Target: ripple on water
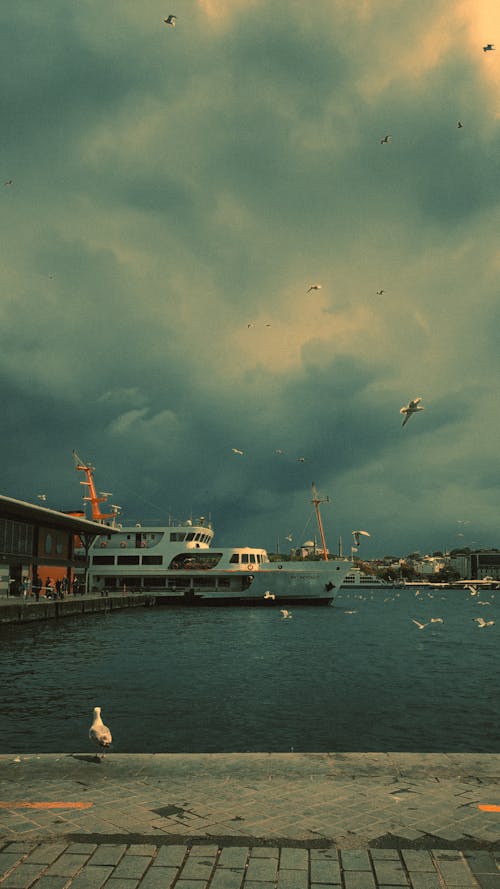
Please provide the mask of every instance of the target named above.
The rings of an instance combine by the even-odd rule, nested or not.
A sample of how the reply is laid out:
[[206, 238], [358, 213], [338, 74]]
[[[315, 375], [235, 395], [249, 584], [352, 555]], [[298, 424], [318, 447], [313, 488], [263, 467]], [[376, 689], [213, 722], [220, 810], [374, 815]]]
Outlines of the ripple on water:
[[[195, 609], [175, 608], [134, 610], [0, 629], [0, 664], [3, 694], [0, 752], [68, 752], [91, 749], [87, 738], [93, 706], [100, 705], [114, 736], [116, 752], [289, 751], [374, 751], [396, 750], [496, 752], [500, 725], [491, 682], [499, 668], [498, 626], [480, 629], [473, 619], [485, 613], [466, 591], [451, 591], [432, 600], [404, 590], [399, 597], [388, 598], [386, 590], [367, 594], [343, 592], [333, 608], [295, 607], [293, 621], [283, 621], [278, 607]], [[438, 616], [444, 620], [420, 631], [411, 619], [424, 622]], [[498, 607], [492, 596], [487, 619], [494, 619]]]

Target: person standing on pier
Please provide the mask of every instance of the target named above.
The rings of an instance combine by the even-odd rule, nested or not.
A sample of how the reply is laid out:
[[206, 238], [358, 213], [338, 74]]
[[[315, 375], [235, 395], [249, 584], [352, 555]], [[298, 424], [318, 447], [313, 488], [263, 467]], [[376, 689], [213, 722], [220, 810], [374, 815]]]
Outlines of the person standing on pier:
[[36, 574], [34, 579], [33, 588], [36, 602], [37, 601], [38, 602], [40, 597], [40, 593], [43, 585], [42, 581], [38, 574]]

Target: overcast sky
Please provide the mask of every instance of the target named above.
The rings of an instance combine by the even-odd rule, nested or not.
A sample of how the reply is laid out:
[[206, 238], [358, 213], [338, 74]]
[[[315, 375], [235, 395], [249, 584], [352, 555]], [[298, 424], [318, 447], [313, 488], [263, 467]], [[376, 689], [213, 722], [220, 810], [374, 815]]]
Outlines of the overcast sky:
[[[211, 515], [219, 545], [262, 545], [273, 551], [291, 533], [296, 544], [313, 535], [311, 482], [332, 501], [322, 508], [329, 546], [341, 535], [347, 549], [352, 528], [368, 529], [360, 555], [425, 551], [466, 544], [499, 546], [499, 403], [500, 13], [497, 0], [359, 0], [181, 0], [172, 6], [137, 0], [20, 0], [0, 6], [2, 108], [0, 208], [1, 244], [2, 494], [32, 501], [45, 492], [48, 506], [65, 509], [81, 505], [81, 477], [73, 468], [72, 449], [96, 466], [96, 481], [132, 520]], [[420, 395], [425, 409], [401, 428], [400, 407]], [[178, 18], [174, 30], [161, 22], [172, 11]], [[499, 52], [481, 49], [498, 39]]]

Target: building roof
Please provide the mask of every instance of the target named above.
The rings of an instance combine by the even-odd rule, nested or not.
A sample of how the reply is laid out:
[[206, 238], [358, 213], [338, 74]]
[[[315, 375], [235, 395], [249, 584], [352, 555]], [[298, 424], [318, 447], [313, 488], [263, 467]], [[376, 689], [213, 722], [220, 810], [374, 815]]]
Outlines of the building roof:
[[76, 516], [5, 496], [0, 494], [0, 517], [29, 521], [40, 524], [44, 523], [52, 527], [59, 527], [77, 533], [102, 534], [105, 527], [105, 533], [116, 533], [118, 529], [113, 528], [107, 525]]

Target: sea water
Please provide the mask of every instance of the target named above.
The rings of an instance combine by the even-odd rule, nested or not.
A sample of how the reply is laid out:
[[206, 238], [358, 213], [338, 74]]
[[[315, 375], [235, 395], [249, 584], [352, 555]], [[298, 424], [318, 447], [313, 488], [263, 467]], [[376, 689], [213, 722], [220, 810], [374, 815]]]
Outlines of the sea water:
[[[289, 607], [293, 618], [284, 620], [278, 606], [210, 608], [170, 607], [128, 610], [0, 628], [1, 710], [0, 753], [90, 751], [88, 732], [94, 705], [101, 706], [103, 719], [112, 729], [115, 752], [356, 751], [414, 751], [497, 752], [500, 735], [500, 722], [497, 686], [500, 663], [500, 593], [481, 590], [478, 597], [465, 590], [341, 590], [332, 607]], [[476, 618], [496, 621], [492, 626], [480, 628]], [[429, 624], [419, 630], [413, 619]]]

